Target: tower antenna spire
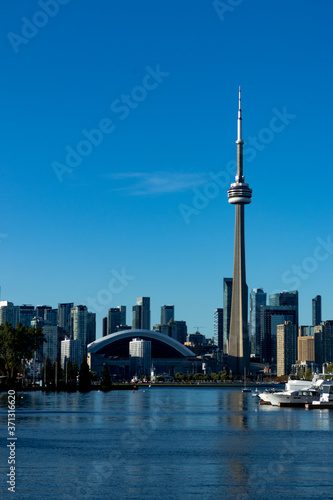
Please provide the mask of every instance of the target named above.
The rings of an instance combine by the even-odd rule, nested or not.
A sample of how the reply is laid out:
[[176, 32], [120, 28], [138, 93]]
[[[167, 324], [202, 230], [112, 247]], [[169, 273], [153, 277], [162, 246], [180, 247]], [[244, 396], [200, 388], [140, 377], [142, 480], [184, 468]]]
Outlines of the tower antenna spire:
[[243, 145], [242, 136], [242, 120], [241, 101], [241, 86], [239, 86], [239, 106], [238, 111], [237, 130], [237, 139], [236, 143], [242, 143]]

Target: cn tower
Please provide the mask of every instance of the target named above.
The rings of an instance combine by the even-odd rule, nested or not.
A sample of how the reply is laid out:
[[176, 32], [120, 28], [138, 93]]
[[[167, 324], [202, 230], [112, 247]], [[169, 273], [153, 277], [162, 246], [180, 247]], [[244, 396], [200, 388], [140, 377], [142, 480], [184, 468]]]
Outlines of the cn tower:
[[232, 294], [230, 324], [228, 350], [228, 363], [233, 375], [243, 375], [245, 369], [249, 372], [249, 347], [248, 322], [248, 288], [246, 282], [245, 249], [244, 220], [244, 205], [251, 203], [252, 191], [246, 183], [243, 173], [243, 155], [242, 124], [241, 97], [241, 89], [239, 86], [239, 103], [237, 127], [237, 174], [233, 183], [228, 191], [229, 203], [235, 205], [235, 236], [234, 259]]

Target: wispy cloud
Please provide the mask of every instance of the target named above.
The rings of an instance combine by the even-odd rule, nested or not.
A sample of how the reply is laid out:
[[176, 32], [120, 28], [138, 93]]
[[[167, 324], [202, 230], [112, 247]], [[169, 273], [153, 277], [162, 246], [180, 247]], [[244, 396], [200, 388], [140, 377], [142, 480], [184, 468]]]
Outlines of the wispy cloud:
[[113, 187], [113, 191], [125, 191], [130, 195], [136, 196], [162, 194], [182, 192], [199, 186], [207, 182], [207, 174], [203, 172], [195, 173], [167, 172], [166, 171], [146, 172], [130, 172], [109, 174], [107, 177], [112, 180], [121, 181], [125, 181], [126, 185], [125, 186]]

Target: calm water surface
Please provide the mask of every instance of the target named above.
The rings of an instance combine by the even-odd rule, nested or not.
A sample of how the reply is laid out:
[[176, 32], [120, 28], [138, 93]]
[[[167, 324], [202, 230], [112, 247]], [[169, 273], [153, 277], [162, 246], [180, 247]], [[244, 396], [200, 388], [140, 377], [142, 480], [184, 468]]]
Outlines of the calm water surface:
[[16, 417], [17, 438], [16, 457], [16, 494], [7, 491], [8, 456], [7, 441], [7, 394], [0, 394], [1, 442], [1, 498], [12, 498], [16, 500], [105, 499], [157, 500], [204, 499], [230, 500], [253, 499], [333, 499], [333, 411], [324, 410], [284, 409], [258, 405], [258, 400], [236, 388], [153, 388], [139, 389], [135, 394], [130, 391], [79, 393], [24, 393], [17, 406]]

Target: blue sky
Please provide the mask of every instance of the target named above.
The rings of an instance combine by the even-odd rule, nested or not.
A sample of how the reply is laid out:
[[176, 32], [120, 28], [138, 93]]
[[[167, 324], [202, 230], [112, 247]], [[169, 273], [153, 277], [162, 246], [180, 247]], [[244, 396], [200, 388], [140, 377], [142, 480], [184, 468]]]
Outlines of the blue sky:
[[234, 177], [238, 85], [242, 86], [243, 129], [245, 161], [245, 177], [253, 191], [252, 204], [246, 207], [246, 248], [248, 290], [262, 286], [267, 293], [298, 288], [300, 297], [300, 323], [311, 323], [311, 298], [320, 293], [323, 298], [323, 319], [333, 319], [332, 302], [333, 239], [331, 189], [332, 42], [331, 27], [333, 4], [328, 1], [273, 1], [227, 0], [218, 4], [205, 0], [114, 1], [60, 0], [30, 1], [2, 2], [0, 19], [2, 75], [0, 83], [0, 166], [1, 172], [0, 201], [1, 211], [0, 240], [2, 300], [57, 306], [58, 302], [90, 303], [97, 313], [97, 337], [101, 336], [101, 320], [110, 306], [128, 305], [127, 323], [131, 323], [131, 307], [139, 296], [151, 296], [152, 324], [159, 322], [161, 304], [174, 304], [176, 320], [186, 320], [191, 332], [196, 327], [209, 338], [213, 332], [213, 308], [222, 306], [222, 279], [233, 275], [234, 208], [227, 203], [227, 190]]

